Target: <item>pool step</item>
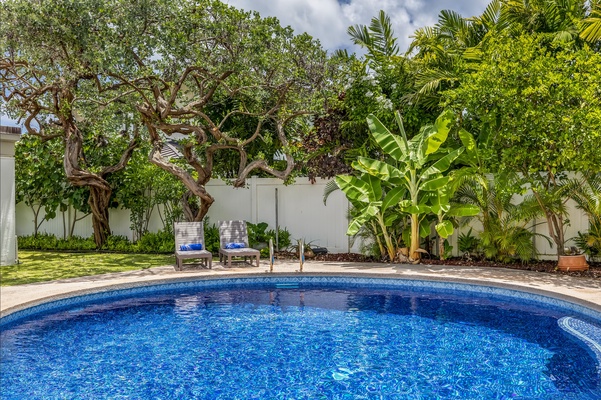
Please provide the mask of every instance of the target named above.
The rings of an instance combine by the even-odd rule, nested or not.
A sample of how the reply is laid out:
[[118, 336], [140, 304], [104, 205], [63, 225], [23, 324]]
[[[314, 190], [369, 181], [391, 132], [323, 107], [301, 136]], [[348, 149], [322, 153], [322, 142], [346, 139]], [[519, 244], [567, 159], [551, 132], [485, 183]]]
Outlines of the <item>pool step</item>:
[[563, 330], [583, 341], [593, 352], [597, 359], [599, 373], [601, 376], [601, 328], [574, 317], [567, 316], [559, 319], [558, 324]]
[[275, 286], [276, 288], [281, 289], [297, 289], [299, 288], [299, 284], [295, 282], [293, 283], [276, 283]]

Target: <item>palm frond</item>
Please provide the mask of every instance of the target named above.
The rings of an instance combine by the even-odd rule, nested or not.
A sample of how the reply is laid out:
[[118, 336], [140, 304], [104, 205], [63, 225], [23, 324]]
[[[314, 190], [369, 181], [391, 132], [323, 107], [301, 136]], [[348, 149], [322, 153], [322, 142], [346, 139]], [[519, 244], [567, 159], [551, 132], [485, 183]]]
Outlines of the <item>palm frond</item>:
[[398, 48], [392, 27], [391, 21], [388, 15], [382, 10], [379, 13], [378, 17], [372, 18], [369, 30], [372, 32], [372, 43], [377, 51], [386, 56], [393, 56], [398, 54]]
[[337, 49], [332, 53], [332, 57], [341, 59], [346, 60], [350, 59], [350, 56], [347, 50], [348, 49]]
[[331, 180], [326, 183], [326, 184], [324, 188], [323, 200], [325, 206], [326, 205], [328, 197], [330, 196], [330, 194], [338, 190], [339, 190], [339, 186], [336, 184], [335, 180]]
[[369, 49], [373, 44], [373, 40], [366, 26], [364, 25], [355, 25], [348, 28], [347, 33], [351, 38], [354, 44], [364, 47]]
[[441, 36], [452, 38], [456, 38], [467, 31], [469, 24], [467, 20], [463, 18], [460, 14], [454, 11], [450, 10], [442, 10], [439, 15], [437, 24], [435, 25], [441, 33]]
[[582, 20], [580, 28], [580, 38], [590, 43], [601, 41], [601, 5], [597, 5], [597, 8], [592, 10], [589, 16]]
[[418, 28], [411, 37], [414, 38], [410, 45], [406, 53], [406, 55], [412, 54], [415, 49], [419, 49], [419, 50], [415, 57], [420, 58], [420, 55], [431, 50], [432, 47], [437, 45], [437, 41], [439, 36], [439, 31], [436, 27], [430, 26]]

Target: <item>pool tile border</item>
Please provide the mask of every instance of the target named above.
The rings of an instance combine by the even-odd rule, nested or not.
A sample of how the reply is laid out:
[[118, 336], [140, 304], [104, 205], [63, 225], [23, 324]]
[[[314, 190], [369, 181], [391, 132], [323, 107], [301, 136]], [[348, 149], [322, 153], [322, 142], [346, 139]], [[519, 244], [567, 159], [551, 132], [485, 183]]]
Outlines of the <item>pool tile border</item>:
[[123, 297], [166, 290], [173, 290], [195, 288], [207, 288], [207, 289], [253, 285], [287, 285], [296, 283], [303, 284], [317, 284], [340, 285], [347, 288], [356, 288], [369, 286], [381, 288], [408, 288], [423, 290], [430, 289], [498, 296], [541, 303], [550, 307], [566, 310], [585, 316], [601, 326], [601, 312], [569, 300], [531, 292], [519, 287], [505, 287], [493, 286], [489, 283], [485, 284], [475, 284], [471, 282], [455, 282], [425, 279], [410, 279], [394, 277], [372, 277], [341, 275], [276, 275], [259, 276], [248, 275], [244, 276], [223, 278], [218, 277], [175, 280], [154, 281], [97, 288], [88, 292], [74, 292], [66, 297], [46, 299], [32, 305], [26, 305], [5, 315], [0, 318], [0, 328], [20, 319], [55, 309], [59, 309], [78, 303], [87, 303], [117, 297]]

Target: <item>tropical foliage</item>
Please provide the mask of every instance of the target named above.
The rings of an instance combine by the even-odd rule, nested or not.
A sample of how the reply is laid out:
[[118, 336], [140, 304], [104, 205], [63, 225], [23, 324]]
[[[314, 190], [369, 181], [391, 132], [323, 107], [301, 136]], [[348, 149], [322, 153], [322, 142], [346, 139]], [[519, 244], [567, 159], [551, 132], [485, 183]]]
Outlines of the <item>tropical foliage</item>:
[[[444, 245], [464, 217], [476, 216], [482, 227], [477, 238], [463, 234], [462, 249], [501, 261], [534, 258], [535, 220], [545, 221], [553, 247], [560, 256], [567, 241], [568, 201], [572, 198], [590, 220], [589, 229], [573, 240], [590, 255], [599, 254], [601, 243], [598, 176], [601, 172], [601, 91], [601, 3], [597, 0], [492, 0], [481, 15], [467, 18], [452, 10], [442, 10], [435, 25], [418, 29], [407, 52], [400, 48], [389, 17], [382, 11], [367, 24], [348, 28], [349, 39], [365, 51], [364, 57], [338, 50], [330, 56], [307, 34], [298, 35], [275, 19], [241, 11], [216, 0], [170, 2], [161, 0], [44, 1], [9, 0], [0, 2], [3, 20], [0, 30], [0, 77], [4, 112], [21, 121], [28, 132], [17, 148], [17, 199], [33, 209], [36, 234], [45, 219], [74, 208], [78, 216], [93, 215], [95, 247], [99, 248], [121, 242], [109, 233], [108, 207], [129, 208], [135, 237], [160, 247], [162, 238], [148, 236], [150, 217], [158, 212], [167, 236], [174, 220], [203, 220], [214, 201], [206, 186], [216, 176], [240, 188], [251, 173], [281, 178], [288, 182], [295, 176], [336, 178], [327, 190], [341, 189], [352, 204], [349, 235], [370, 234], [379, 253], [387, 260], [397, 259], [401, 245], [409, 247], [408, 255], [415, 261], [420, 258], [420, 238], [439, 236], [438, 255], [443, 259], [450, 248]], [[256, 225], [256, 237], [268, 235], [264, 225]], [[72, 236], [74, 225], [64, 226], [64, 240]]]
[[579, 247], [585, 251], [588, 255], [596, 258], [601, 257], [601, 172], [597, 174], [583, 177], [573, 180], [568, 183], [568, 190], [570, 190], [571, 198], [577, 203], [577, 208], [583, 211], [588, 218], [589, 224], [589, 229], [585, 232], [579, 232], [578, 237], [574, 239]]
[[[453, 150], [441, 149], [441, 145], [446, 141], [454, 119], [453, 112], [447, 111], [440, 115], [434, 124], [424, 126], [419, 134], [409, 140], [404, 130], [400, 114], [395, 115], [400, 135], [393, 134], [373, 115], [367, 118], [372, 137], [389, 159], [379, 160], [360, 156], [351, 166], [362, 174], [360, 178], [344, 175], [336, 177], [336, 183], [361, 214], [354, 217], [349, 227], [348, 234], [354, 234], [371, 218], [376, 218], [382, 230], [394, 220], [384, 220], [384, 212], [391, 207], [396, 207], [402, 213], [408, 215], [410, 220], [409, 253], [412, 260], [419, 260], [420, 238], [429, 236], [429, 226], [420, 225], [425, 217], [434, 210], [435, 214], [450, 210], [449, 197], [445, 189], [450, 177], [443, 175], [450, 168], [451, 164], [462, 152], [463, 148]], [[441, 221], [435, 228], [445, 236], [449, 231], [448, 221]], [[393, 259], [391, 238], [385, 236], [389, 256]], [[383, 185], [390, 190], [382, 191]], [[363, 208], [357, 203], [364, 203]]]
[[[276, 19], [243, 12], [213, 0], [179, 2], [177, 7], [162, 1], [120, 1], [68, 2], [53, 0], [38, 4], [23, 0], [1, 2], [3, 23], [0, 29], [2, 95], [12, 116], [23, 120], [29, 135], [64, 138], [65, 152], [64, 163], [66, 176], [72, 185], [89, 187], [97, 247], [101, 247], [110, 232], [108, 213], [112, 192], [109, 177], [125, 168], [140, 140], [140, 135], [147, 135], [151, 145], [149, 158], [154, 164], [177, 177], [199, 201], [182, 202], [189, 219], [202, 220], [214, 200], [204, 187], [217, 171], [239, 188], [252, 171], [261, 171], [286, 180], [292, 173], [298, 153], [295, 143], [310, 127], [308, 116], [318, 112], [328, 88], [326, 52], [307, 34], [295, 36], [290, 28], [281, 27]], [[167, 137], [180, 140], [181, 152], [189, 167], [182, 167], [161, 154]], [[91, 163], [90, 142], [96, 143], [97, 165]], [[113, 150], [105, 154], [119, 157], [104, 157], [97, 152], [109, 147]], [[238, 163], [231, 164], [231, 157], [237, 157]]]
[[461, 87], [445, 92], [446, 103], [458, 110], [463, 110], [464, 118], [473, 130], [479, 131], [491, 141], [485, 157], [489, 171], [515, 171], [525, 176], [548, 224], [549, 234], [555, 245], [558, 255], [562, 254], [565, 242], [566, 192], [562, 187], [566, 171], [588, 171], [597, 172], [601, 167], [601, 156], [596, 147], [601, 140], [601, 99], [596, 93], [601, 76], [601, 69], [594, 67], [601, 63], [601, 55], [587, 48], [576, 50], [567, 50], [551, 42], [543, 35], [524, 35], [517, 38], [501, 37], [491, 40], [489, 50], [484, 53], [479, 66], [464, 76]]

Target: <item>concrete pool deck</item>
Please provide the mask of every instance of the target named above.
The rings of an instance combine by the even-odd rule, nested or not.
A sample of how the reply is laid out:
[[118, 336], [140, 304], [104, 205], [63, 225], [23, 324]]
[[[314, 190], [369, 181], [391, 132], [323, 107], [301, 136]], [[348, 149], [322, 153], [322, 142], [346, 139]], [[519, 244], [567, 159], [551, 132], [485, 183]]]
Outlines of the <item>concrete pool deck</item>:
[[[367, 264], [346, 262], [323, 262], [309, 261], [304, 264], [302, 275], [358, 276], [438, 281], [464, 283], [498, 287], [523, 291], [547, 296], [569, 301], [601, 312], [601, 280], [528, 271], [486, 267], [466, 267], [420, 264], [416, 265], [371, 263]], [[184, 265], [184, 271], [175, 271], [173, 264], [141, 270], [90, 276], [23, 285], [0, 287], [0, 318], [31, 306], [72, 296], [115, 289], [189, 280], [253, 276], [279, 276], [300, 275], [298, 262], [276, 260], [273, 273], [269, 273], [269, 263], [263, 259], [259, 268], [245, 264], [234, 264], [230, 269], [214, 261], [212, 270]]]

